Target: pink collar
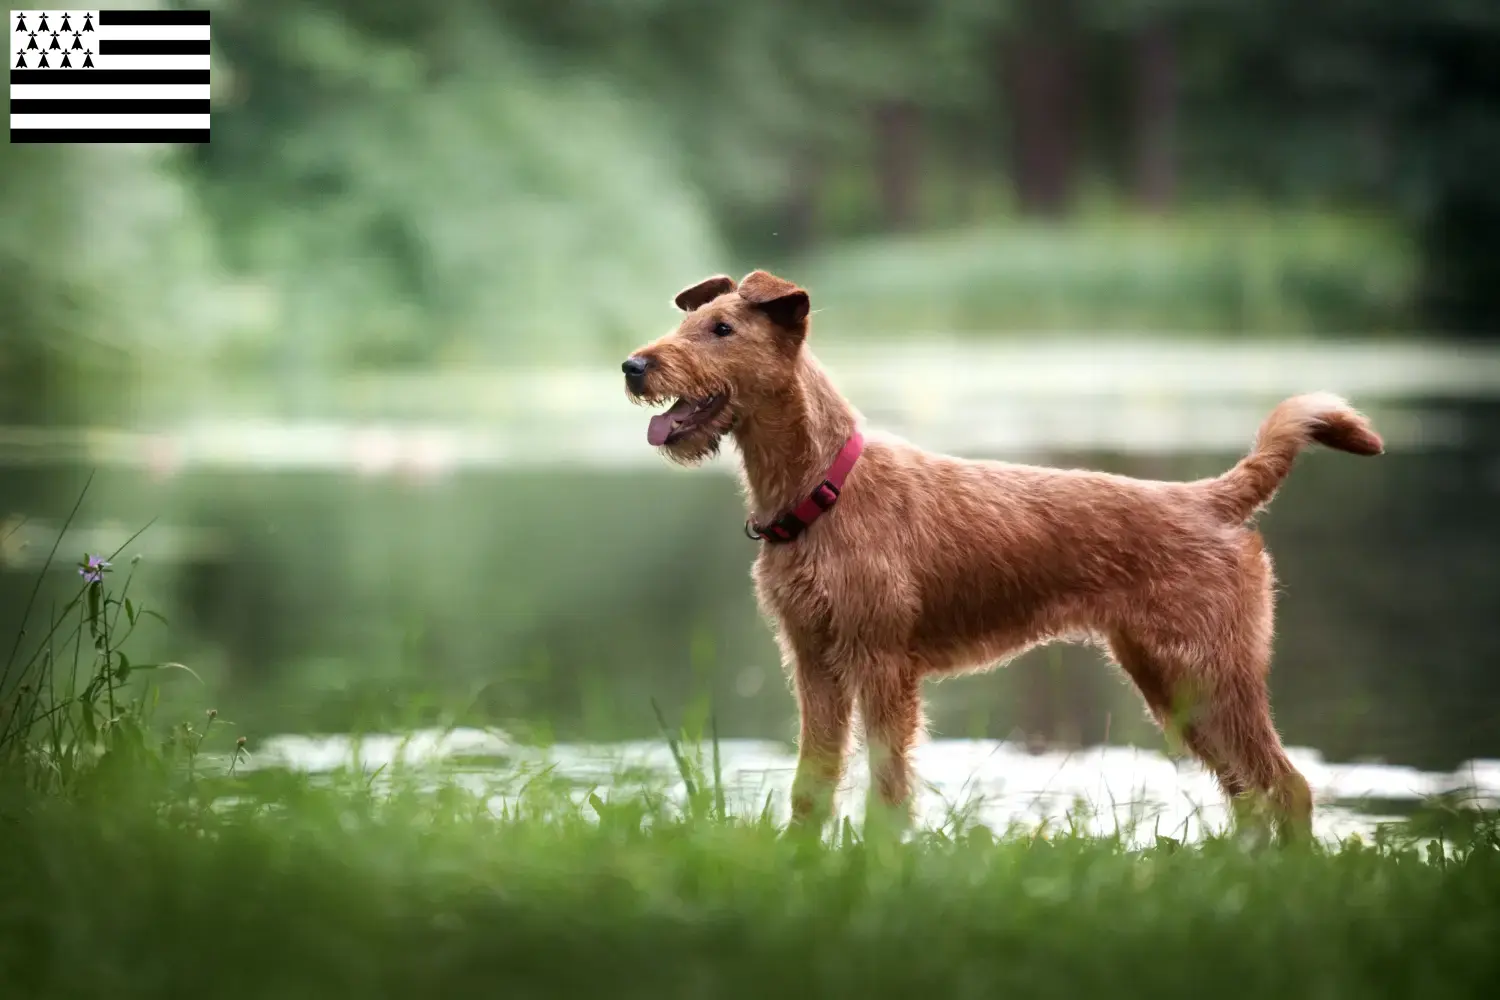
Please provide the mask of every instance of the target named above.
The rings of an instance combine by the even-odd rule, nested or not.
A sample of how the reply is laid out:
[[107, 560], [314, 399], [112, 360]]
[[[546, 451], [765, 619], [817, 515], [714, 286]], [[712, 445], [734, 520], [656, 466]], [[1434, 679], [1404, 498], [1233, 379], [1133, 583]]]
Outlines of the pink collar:
[[761, 527], [747, 520], [745, 530], [748, 537], [774, 544], [782, 544], [792, 542], [815, 520], [834, 506], [846, 479], [861, 455], [865, 443], [862, 436], [857, 430], [843, 446], [829, 469], [823, 482], [790, 512]]

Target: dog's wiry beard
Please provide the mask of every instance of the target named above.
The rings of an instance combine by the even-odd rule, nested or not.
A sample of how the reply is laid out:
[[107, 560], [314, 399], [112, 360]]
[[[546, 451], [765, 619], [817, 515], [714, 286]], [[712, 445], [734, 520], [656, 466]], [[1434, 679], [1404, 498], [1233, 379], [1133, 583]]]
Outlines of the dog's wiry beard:
[[735, 425], [734, 407], [728, 389], [722, 389], [676, 394], [654, 388], [650, 391], [638, 395], [627, 389], [627, 397], [634, 404], [646, 407], [669, 407], [689, 400], [718, 399], [721, 407], [711, 417], [655, 445], [656, 449], [675, 464], [689, 467], [698, 465], [717, 455], [723, 438]]
[[658, 450], [674, 463], [686, 467], [697, 466], [718, 454], [724, 437], [733, 428], [734, 418], [731, 409], [727, 408], [710, 423], [698, 428], [679, 439], [664, 444]]

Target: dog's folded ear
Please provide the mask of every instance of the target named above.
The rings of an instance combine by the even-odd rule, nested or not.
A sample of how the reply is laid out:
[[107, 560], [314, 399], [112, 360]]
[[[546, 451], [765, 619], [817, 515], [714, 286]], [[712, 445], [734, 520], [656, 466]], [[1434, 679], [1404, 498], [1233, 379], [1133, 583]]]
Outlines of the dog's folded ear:
[[678, 293], [674, 300], [675, 305], [684, 312], [690, 312], [723, 294], [736, 290], [735, 282], [727, 276], [719, 275], [704, 280]]
[[810, 300], [807, 292], [793, 283], [764, 271], [756, 270], [747, 275], [739, 284], [738, 293], [742, 299], [763, 311], [778, 325], [791, 330], [803, 331], [810, 307]]

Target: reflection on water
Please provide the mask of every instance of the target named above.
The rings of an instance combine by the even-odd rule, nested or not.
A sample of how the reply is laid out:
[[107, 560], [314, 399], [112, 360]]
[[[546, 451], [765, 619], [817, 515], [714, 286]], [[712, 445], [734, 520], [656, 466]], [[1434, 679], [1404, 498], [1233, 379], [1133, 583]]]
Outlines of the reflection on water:
[[[939, 829], [956, 814], [999, 831], [1069, 818], [1096, 834], [1122, 833], [1135, 844], [1152, 843], [1158, 834], [1191, 841], [1228, 825], [1227, 809], [1211, 778], [1197, 765], [1137, 748], [1101, 747], [1067, 753], [1031, 753], [1017, 744], [991, 740], [937, 740], [918, 747], [914, 760], [923, 786], [918, 805], [920, 823]], [[318, 774], [353, 765], [368, 773], [397, 765], [438, 769], [472, 790], [490, 794], [493, 809], [512, 799], [523, 781], [545, 767], [576, 785], [575, 798], [581, 803], [591, 789], [667, 788], [680, 797], [684, 790], [669, 748], [661, 741], [596, 744], [556, 744], [543, 749], [514, 742], [496, 730], [422, 731], [408, 737], [375, 735], [353, 742], [347, 737], [280, 736], [267, 741], [256, 755], [254, 767], [284, 767]], [[1483, 809], [1500, 807], [1500, 760], [1474, 760], [1447, 774], [1379, 764], [1329, 764], [1314, 750], [1290, 748], [1289, 755], [1313, 787], [1318, 804], [1316, 833], [1327, 840], [1373, 835], [1376, 825], [1400, 818], [1390, 813], [1434, 795], [1461, 794]], [[719, 745], [726, 798], [732, 811], [757, 815], [768, 805], [776, 820], [784, 823], [796, 755], [781, 743], [727, 739]], [[859, 821], [868, 777], [865, 757], [855, 754], [840, 796], [840, 812]], [[1391, 812], [1370, 811], [1371, 802]]]

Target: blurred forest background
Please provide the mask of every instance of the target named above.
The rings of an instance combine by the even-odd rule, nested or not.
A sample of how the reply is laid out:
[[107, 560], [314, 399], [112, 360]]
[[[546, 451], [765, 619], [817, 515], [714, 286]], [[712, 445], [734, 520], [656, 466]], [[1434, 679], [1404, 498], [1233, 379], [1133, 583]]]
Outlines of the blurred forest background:
[[[1493, 0], [797, 0], [590, 0], [232, 0], [213, 9], [213, 142], [202, 147], [8, 146], [0, 159], [0, 633], [12, 636], [40, 565], [86, 479], [95, 477], [39, 604], [78, 583], [69, 565], [157, 520], [117, 561], [142, 553], [138, 591], [172, 621], [141, 641], [202, 672], [225, 714], [259, 730], [429, 723], [447, 712], [543, 737], [650, 736], [652, 696], [674, 710], [711, 698], [724, 735], [790, 737], [793, 706], [751, 599], [733, 479], [659, 469], [617, 384], [619, 358], [672, 323], [671, 295], [707, 274], [771, 267], [811, 288], [817, 349], [848, 359], [930, 355], [956, 372], [991, 348], [1014, 349], [1020, 379], [1034, 350], [1059, 348], [1070, 371], [1100, 365], [1111, 344], [1164, 343], [1162, 366], [1202, 344], [1250, 345], [1277, 385], [1303, 377], [1296, 344], [1398, 345], [1414, 358], [1461, 358], [1449, 383], [1366, 404], [1413, 442], [1375, 465], [1320, 454], [1305, 461], [1265, 525], [1286, 586], [1274, 686], [1287, 740], [1343, 758], [1370, 755], [1435, 767], [1500, 751], [1500, 526], [1500, 381], [1492, 348], [1500, 331], [1500, 10]], [[1008, 672], [940, 685], [933, 710], [937, 732], [1068, 742], [1155, 740], [1132, 695], [1090, 652], [1040, 652]], [[1232, 462], [1272, 397], [1234, 415], [1239, 441], [1202, 447], [1187, 432], [1128, 448], [1063, 442], [1023, 457], [1162, 477], [1208, 474]], [[453, 427], [504, 432], [501, 445], [465, 447]], [[1256, 372], [1219, 366], [1213, 386], [1241, 376], [1253, 395]]]

